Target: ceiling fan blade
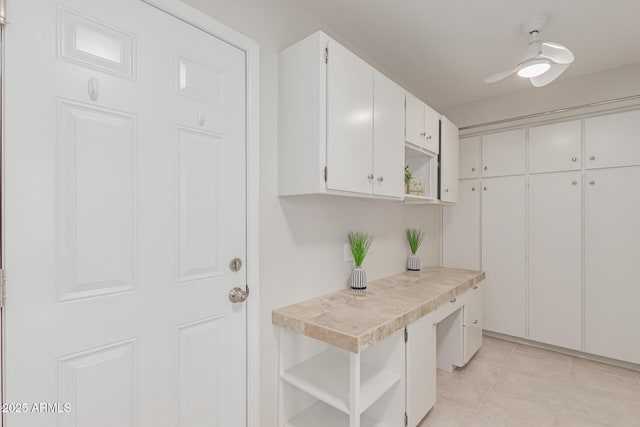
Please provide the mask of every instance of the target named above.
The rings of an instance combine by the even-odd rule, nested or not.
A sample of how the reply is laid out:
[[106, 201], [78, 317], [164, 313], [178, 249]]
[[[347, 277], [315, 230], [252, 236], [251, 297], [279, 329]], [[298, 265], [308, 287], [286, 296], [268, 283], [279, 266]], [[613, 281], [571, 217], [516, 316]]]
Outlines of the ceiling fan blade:
[[553, 61], [558, 64], [571, 64], [574, 60], [574, 55], [569, 49], [562, 45], [556, 43], [548, 42], [543, 42], [541, 45], [541, 51], [540, 56], [547, 58]]
[[550, 69], [541, 75], [536, 77], [532, 77], [530, 80], [533, 86], [537, 87], [541, 87], [546, 85], [550, 83], [560, 76], [569, 66], [569, 64], [551, 64]]
[[503, 79], [509, 76], [514, 73], [517, 69], [516, 67], [515, 69], [494, 74], [485, 79], [484, 82], [490, 84], [490, 83], [494, 83]]

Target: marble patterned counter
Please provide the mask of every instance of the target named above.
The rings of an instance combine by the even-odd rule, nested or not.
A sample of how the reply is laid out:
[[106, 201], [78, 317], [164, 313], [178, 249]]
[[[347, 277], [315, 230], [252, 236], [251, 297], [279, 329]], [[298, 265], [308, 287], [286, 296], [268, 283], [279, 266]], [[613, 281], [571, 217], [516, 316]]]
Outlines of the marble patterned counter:
[[272, 323], [281, 328], [308, 336], [354, 353], [359, 353], [374, 343], [378, 342], [466, 291], [485, 278], [485, 272], [437, 267], [425, 267], [419, 272], [407, 272], [368, 283], [366, 295], [362, 296], [353, 293], [347, 289], [274, 310], [272, 314]]

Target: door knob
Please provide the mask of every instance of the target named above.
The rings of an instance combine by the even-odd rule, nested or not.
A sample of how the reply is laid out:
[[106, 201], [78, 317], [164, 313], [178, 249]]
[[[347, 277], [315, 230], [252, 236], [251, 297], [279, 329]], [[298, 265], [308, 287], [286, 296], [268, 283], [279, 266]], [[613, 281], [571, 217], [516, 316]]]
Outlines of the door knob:
[[237, 258], [235, 258], [230, 261], [229, 267], [232, 272], [236, 272], [240, 270], [242, 267], [242, 263], [241, 259]]
[[232, 303], [240, 303], [245, 302], [248, 296], [248, 291], [243, 289], [239, 287], [234, 287], [234, 288], [230, 290], [228, 295], [229, 299]]

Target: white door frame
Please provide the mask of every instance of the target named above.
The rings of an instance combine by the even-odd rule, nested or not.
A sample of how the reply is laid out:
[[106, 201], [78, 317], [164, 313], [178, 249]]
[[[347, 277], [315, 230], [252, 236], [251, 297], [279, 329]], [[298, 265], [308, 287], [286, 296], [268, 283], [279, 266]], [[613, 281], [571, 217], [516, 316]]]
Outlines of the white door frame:
[[259, 344], [259, 196], [259, 44], [244, 35], [179, 0], [141, 0], [196, 27], [244, 51], [246, 55], [246, 97], [246, 136], [246, 172], [247, 176], [246, 201], [247, 214], [246, 247], [247, 283], [250, 289], [250, 296], [247, 300], [247, 427], [259, 427], [259, 367], [260, 363]]
[[259, 112], [259, 45], [254, 41], [205, 14], [178, 0], [141, 0], [244, 51], [246, 55], [246, 162], [246, 207], [247, 211], [246, 236], [247, 283], [251, 291], [247, 304], [247, 427], [259, 427], [259, 274]]

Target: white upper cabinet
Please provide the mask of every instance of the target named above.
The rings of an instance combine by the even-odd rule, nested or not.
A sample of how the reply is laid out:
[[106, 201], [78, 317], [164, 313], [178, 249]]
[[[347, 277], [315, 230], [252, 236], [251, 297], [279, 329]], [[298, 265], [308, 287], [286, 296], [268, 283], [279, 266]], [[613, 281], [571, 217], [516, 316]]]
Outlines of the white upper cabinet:
[[565, 122], [529, 128], [529, 173], [581, 170], [581, 149], [582, 129], [581, 120]]
[[516, 130], [504, 132], [483, 136], [482, 141], [482, 176], [486, 177], [516, 175], [525, 174], [526, 141], [524, 128]]
[[327, 67], [327, 164], [328, 171], [327, 189], [359, 193], [371, 193], [373, 181], [372, 171], [373, 153], [373, 68], [361, 59], [333, 40], [328, 41], [328, 50], [330, 57]]
[[441, 121], [441, 146], [440, 159], [441, 163], [440, 196], [441, 201], [446, 202], [454, 203], [458, 201], [458, 179], [459, 135], [458, 128], [450, 121], [446, 117], [442, 116]]
[[403, 194], [404, 188], [404, 146], [402, 142], [404, 133], [404, 110], [405, 94], [403, 89], [394, 82], [375, 70], [374, 75], [373, 143], [373, 171], [374, 177], [373, 194], [392, 197]]
[[632, 111], [589, 118], [585, 120], [585, 168], [590, 169], [623, 166], [640, 165], [640, 110]]
[[461, 179], [480, 178], [481, 162], [481, 137], [476, 137], [460, 139], [459, 144], [459, 178]]
[[410, 93], [406, 93], [406, 124], [405, 137], [406, 141], [412, 144], [425, 149], [436, 154], [439, 152], [439, 126], [440, 116], [437, 112], [414, 96]]

